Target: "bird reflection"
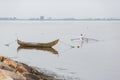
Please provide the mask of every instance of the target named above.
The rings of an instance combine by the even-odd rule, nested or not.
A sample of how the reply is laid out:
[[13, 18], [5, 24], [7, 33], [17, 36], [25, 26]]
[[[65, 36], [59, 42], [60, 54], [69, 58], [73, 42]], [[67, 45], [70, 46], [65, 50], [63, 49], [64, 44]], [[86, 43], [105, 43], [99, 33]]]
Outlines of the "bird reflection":
[[83, 44], [88, 43], [86, 44], [90, 43], [94, 43], [99, 41], [99, 40], [91, 38], [88, 38], [82, 37], [82, 39], [78, 38], [74, 39], [71, 39], [71, 41], [75, 41], [79, 42], [79, 46], [77, 46], [78, 48], [81, 47], [82, 49], [83, 45]]
[[58, 54], [58, 51], [53, 48], [47, 48], [35, 47], [26, 47], [20, 46], [17, 48], [17, 52], [18, 52], [23, 49], [27, 49], [32, 50], [32, 49], [37, 50], [47, 51], [53, 53], [54, 54]]
[[89, 38], [83, 38], [80, 43], [81, 47], [82, 47], [84, 43], [94, 43], [99, 41], [100, 40]]

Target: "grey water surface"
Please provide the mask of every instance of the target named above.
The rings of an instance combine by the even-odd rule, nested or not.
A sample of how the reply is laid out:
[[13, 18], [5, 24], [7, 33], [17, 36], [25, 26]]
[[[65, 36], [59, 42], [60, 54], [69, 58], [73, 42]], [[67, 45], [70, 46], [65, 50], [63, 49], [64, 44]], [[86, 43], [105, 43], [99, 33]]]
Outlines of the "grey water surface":
[[[52, 71], [60, 75], [68, 76], [73, 77], [73, 80], [79, 79], [82, 80], [120, 80], [120, 28], [120, 22], [118, 21], [0, 21], [0, 55], [2, 55], [10, 57], [18, 61], [26, 63], [32, 66], [35, 66], [44, 69]], [[16, 41], [16, 39], [19, 39], [24, 41], [33, 42], [49, 42], [53, 40], [58, 39], [60, 40], [58, 44], [53, 47], [54, 50], [58, 52], [59, 53], [55, 54], [53, 52], [46, 50], [36, 49], [22, 48], [18, 50], [19, 46]], [[79, 41], [80, 34], [82, 34], [85, 39], [84, 41]], [[76, 39], [74, 38], [78, 38], [78, 40], [71, 41], [71, 39]]]

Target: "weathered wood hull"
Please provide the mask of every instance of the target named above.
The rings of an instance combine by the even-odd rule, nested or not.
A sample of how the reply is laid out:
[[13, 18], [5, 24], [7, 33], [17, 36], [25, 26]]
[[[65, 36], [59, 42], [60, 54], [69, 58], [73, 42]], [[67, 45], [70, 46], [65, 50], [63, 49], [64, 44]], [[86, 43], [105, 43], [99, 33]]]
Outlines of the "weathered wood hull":
[[53, 41], [52, 42], [44, 43], [36, 43], [30, 42], [26, 42], [19, 40], [17, 40], [17, 42], [20, 46], [27, 47], [37, 47], [46, 48], [50, 48], [58, 43], [59, 39]]

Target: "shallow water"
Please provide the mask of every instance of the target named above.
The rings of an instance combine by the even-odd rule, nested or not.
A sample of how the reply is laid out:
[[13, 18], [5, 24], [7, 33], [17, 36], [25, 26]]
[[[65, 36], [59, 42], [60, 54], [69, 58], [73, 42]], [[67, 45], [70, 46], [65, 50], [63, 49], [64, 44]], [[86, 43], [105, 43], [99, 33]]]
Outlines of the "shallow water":
[[[52, 71], [60, 75], [70, 76], [75, 78], [72, 80], [77, 80], [78, 78], [81, 80], [120, 80], [120, 75], [119, 77], [120, 71], [120, 62], [119, 64], [120, 58], [120, 29], [120, 22], [118, 21], [73, 21], [75, 22], [69, 21], [55, 21], [51, 22], [45, 21], [41, 22], [29, 21], [0, 21], [0, 54], [3, 55], [7, 56], [19, 61], [24, 62], [32, 66], [35, 66], [44, 69]], [[54, 50], [58, 52], [58, 54], [55, 54], [55, 53], [48, 50], [44, 50], [32, 48], [33, 49], [20, 48], [18, 52], [19, 45], [15, 42], [17, 38], [21, 40], [32, 42], [48, 42], [56, 39], [60, 39], [59, 43], [53, 47]], [[71, 39], [78, 38], [82, 33], [86, 40], [82, 41], [78, 40], [71, 41]], [[6, 46], [5, 44], [10, 44]]]

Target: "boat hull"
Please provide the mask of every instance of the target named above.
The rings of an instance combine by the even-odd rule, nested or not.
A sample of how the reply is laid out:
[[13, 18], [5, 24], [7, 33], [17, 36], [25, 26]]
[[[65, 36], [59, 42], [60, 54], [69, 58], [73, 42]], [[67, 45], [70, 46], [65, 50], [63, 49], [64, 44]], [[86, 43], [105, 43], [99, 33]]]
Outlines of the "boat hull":
[[25, 47], [37, 47], [46, 48], [50, 48], [57, 44], [59, 40], [59, 39], [46, 43], [36, 43], [30, 42], [26, 42], [19, 40], [17, 40], [18, 45]]

